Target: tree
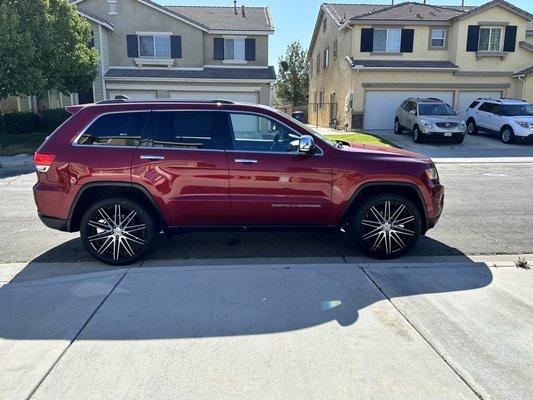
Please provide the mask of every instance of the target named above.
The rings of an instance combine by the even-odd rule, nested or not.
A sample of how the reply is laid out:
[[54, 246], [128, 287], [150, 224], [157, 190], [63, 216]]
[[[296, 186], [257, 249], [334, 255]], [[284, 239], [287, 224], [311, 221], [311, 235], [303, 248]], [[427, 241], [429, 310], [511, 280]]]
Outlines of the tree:
[[47, 89], [56, 89], [64, 93], [79, 92], [89, 89], [96, 75], [98, 60], [98, 54], [96, 50], [88, 47], [92, 34], [90, 25], [67, 0], [0, 0], [0, 82], [0, 97], [6, 97], [10, 95], [31, 94], [39, 93]]
[[[276, 83], [275, 94], [277, 99], [283, 104], [289, 104], [293, 106], [301, 106], [307, 104], [307, 99], [309, 83], [309, 61], [307, 58], [307, 52], [303, 49], [298, 41], [294, 41], [287, 46], [286, 52], [284, 58], [280, 57], [278, 61], [278, 78]], [[281, 66], [281, 61], [286, 61], [289, 69], [285, 72]]]

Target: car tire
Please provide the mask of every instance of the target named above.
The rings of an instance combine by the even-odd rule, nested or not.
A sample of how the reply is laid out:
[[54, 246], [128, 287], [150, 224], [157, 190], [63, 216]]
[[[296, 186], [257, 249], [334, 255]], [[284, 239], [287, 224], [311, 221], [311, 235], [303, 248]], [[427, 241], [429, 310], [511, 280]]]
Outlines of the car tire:
[[397, 135], [401, 135], [403, 131], [403, 127], [400, 125], [399, 120], [400, 119], [396, 118], [394, 124], [394, 133]]
[[413, 129], [413, 141], [416, 143], [422, 143], [422, 133], [421, 133], [419, 128], [418, 125], [415, 125]]
[[506, 125], [500, 130], [501, 138], [502, 142], [506, 144], [510, 144], [514, 143], [515, 139], [514, 133], [513, 129], [510, 126]]
[[101, 262], [112, 265], [127, 265], [139, 260], [149, 248], [156, 234], [156, 227], [155, 220], [150, 212], [140, 203], [131, 199], [123, 198], [108, 198], [100, 201], [90, 206], [82, 217], [80, 231], [82, 242], [88, 253]]
[[411, 250], [418, 240], [422, 231], [422, 220], [420, 212], [415, 204], [405, 196], [393, 193], [386, 193], [370, 196], [364, 201], [353, 215], [351, 232], [358, 247], [362, 252], [374, 258], [387, 259], [399, 257]]
[[475, 135], [479, 132], [478, 129], [477, 125], [474, 119], [470, 118], [467, 122], [467, 133], [470, 135]]

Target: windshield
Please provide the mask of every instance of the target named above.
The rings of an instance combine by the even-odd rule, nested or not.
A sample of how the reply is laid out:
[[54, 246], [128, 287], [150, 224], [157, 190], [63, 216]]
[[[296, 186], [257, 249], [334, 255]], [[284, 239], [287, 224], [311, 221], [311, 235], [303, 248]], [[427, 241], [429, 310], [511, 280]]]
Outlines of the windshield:
[[443, 103], [437, 103], [433, 104], [419, 104], [419, 115], [435, 115], [452, 116], [456, 115], [455, 111], [447, 104]]
[[509, 116], [533, 116], [533, 105], [531, 104], [519, 104], [515, 105], [503, 105], [504, 115]]

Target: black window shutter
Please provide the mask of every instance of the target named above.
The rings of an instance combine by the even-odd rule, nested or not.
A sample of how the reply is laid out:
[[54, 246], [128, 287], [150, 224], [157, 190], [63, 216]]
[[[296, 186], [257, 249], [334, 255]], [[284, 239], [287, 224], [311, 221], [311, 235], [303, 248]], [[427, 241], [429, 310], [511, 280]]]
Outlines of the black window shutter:
[[479, 29], [481, 28], [477, 25], [469, 25], [468, 28], [468, 34], [467, 38], [466, 51], [470, 52], [474, 52], [478, 51], [479, 33]]
[[248, 39], [245, 39], [245, 60], [250, 61], [255, 61], [256, 57], [256, 50], [255, 39], [251, 38], [251, 39], [246, 38]]
[[171, 38], [171, 58], [182, 58], [181, 36], [177, 35], [172, 35]]
[[517, 26], [514, 26], [510, 25], [505, 27], [505, 35], [504, 42], [503, 51], [508, 52], [514, 52], [516, 48], [516, 42]]
[[138, 47], [138, 36], [136, 35], [127, 35], [127, 56], [130, 57], [137, 57], [139, 56]]
[[402, 29], [401, 36], [401, 46], [400, 51], [402, 52], [409, 53], [413, 52], [414, 33], [414, 29]]
[[372, 28], [365, 28], [361, 29], [361, 42], [360, 51], [363, 52], [372, 52], [373, 50], [373, 39], [374, 29]]
[[217, 60], [224, 60], [224, 39], [222, 38], [214, 38], [214, 59]]

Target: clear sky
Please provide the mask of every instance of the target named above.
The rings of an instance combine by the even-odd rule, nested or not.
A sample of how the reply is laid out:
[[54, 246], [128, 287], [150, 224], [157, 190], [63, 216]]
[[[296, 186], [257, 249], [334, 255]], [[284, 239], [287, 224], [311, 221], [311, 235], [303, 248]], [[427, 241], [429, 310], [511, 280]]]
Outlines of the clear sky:
[[[325, 1], [315, 0], [238, 0], [238, 5], [253, 6], [266, 6], [270, 8], [274, 23], [275, 33], [270, 37], [269, 60], [269, 65], [277, 65], [277, 60], [280, 55], [284, 54], [287, 44], [298, 39], [304, 48], [308, 47], [320, 5]], [[233, 0], [154, 0], [163, 5], [202, 5], [233, 6]], [[533, 0], [510, 0], [511, 3], [533, 14]], [[377, 4], [390, 4], [391, 0], [367, 0], [353, 1], [331, 0], [332, 3], [354, 3]], [[461, 5], [461, 0], [427, 0], [427, 4], [440, 5]], [[488, 1], [480, 0], [465, 0], [465, 5], [472, 6], [480, 5]], [[396, 1], [396, 3], [404, 1]]]

